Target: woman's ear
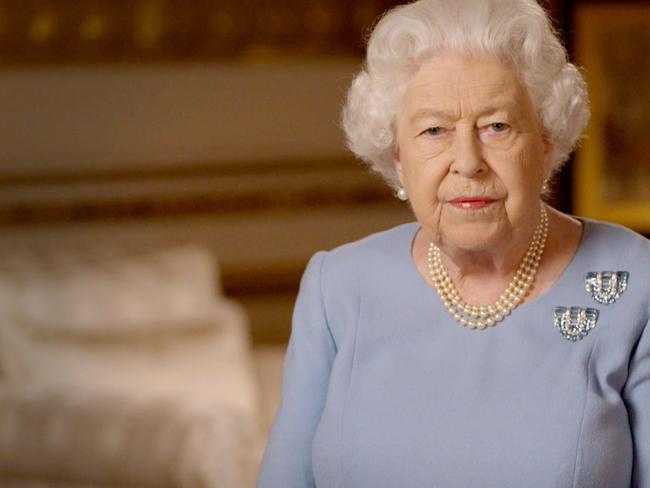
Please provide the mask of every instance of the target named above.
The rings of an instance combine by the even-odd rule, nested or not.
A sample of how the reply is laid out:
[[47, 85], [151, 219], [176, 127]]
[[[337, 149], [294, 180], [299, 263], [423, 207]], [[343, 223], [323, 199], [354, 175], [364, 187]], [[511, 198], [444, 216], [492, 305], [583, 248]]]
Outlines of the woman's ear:
[[396, 173], [398, 178], [400, 182], [400, 184], [403, 184], [402, 175], [402, 165], [400, 160], [399, 149], [397, 146], [393, 151], [393, 160]]

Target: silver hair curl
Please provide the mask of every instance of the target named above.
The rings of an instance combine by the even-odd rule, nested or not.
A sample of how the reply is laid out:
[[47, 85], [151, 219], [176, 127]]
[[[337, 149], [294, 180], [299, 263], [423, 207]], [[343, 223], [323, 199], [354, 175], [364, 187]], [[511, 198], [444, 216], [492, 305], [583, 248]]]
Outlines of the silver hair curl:
[[424, 61], [439, 51], [450, 50], [463, 53], [493, 55], [514, 67], [528, 91], [547, 137], [554, 147], [551, 158], [553, 173], [569, 158], [587, 124], [590, 114], [586, 85], [580, 71], [568, 61], [567, 54], [552, 26], [544, 9], [534, 0], [420, 0], [388, 11], [377, 24], [369, 38], [365, 65], [350, 87], [342, 118], [349, 148], [394, 187], [399, 184], [394, 165], [397, 114], [407, 83]]

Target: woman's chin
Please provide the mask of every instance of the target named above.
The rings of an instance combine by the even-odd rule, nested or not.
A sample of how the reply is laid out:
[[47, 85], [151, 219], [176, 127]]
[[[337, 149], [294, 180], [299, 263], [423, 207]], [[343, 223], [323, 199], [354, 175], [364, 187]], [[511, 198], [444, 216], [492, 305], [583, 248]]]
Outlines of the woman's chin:
[[447, 229], [443, 228], [441, 234], [443, 242], [441, 242], [443, 248], [451, 250], [453, 248], [468, 252], [479, 252], [485, 250], [493, 250], [501, 244], [512, 238], [507, 231], [500, 226], [498, 222], [470, 222], [472, 223], [458, 224], [454, 225]]

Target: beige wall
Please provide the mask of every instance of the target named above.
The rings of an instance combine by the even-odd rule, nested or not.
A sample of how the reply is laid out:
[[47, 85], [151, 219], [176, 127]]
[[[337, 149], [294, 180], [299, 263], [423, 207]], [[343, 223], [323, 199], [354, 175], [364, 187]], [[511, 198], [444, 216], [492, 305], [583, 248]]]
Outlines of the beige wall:
[[228, 63], [205, 65], [110, 65], [99, 67], [4, 70], [0, 74], [0, 103], [3, 115], [0, 119], [0, 175], [86, 171], [99, 172], [111, 168], [156, 168], [163, 165], [205, 162], [216, 165], [224, 162], [338, 158], [345, 154], [342, 135], [338, 127], [339, 111], [342, 95], [358, 65], [357, 59], [340, 59], [286, 61], [271, 63]]

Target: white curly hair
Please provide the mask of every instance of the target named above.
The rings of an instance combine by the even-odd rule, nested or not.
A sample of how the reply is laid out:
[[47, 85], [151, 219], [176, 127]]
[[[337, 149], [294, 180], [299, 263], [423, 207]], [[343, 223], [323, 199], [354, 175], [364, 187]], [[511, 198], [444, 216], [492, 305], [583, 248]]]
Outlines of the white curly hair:
[[552, 146], [552, 171], [556, 172], [569, 157], [587, 124], [590, 113], [586, 86], [580, 71], [568, 61], [567, 53], [552, 26], [545, 10], [534, 0], [421, 0], [389, 10], [379, 21], [369, 39], [364, 67], [354, 80], [349, 90], [342, 117], [349, 148], [395, 188], [399, 185], [394, 164], [396, 136], [396, 118], [407, 83], [424, 61], [444, 49], [463, 53], [494, 55], [514, 68], [528, 91], [545, 133]]

